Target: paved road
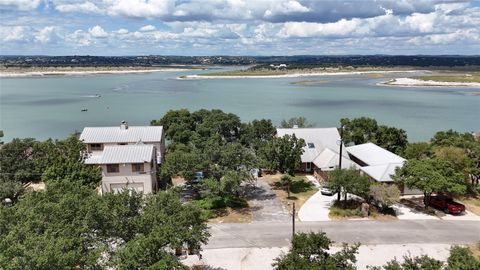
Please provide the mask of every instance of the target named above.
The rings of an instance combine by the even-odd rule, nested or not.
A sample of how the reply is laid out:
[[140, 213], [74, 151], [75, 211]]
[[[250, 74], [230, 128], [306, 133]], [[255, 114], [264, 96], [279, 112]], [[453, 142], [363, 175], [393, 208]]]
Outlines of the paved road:
[[252, 210], [252, 216], [253, 222], [288, 222], [290, 219], [289, 214], [284, 208], [282, 204], [276, 196], [274, 192], [269, 185], [269, 184], [262, 181], [258, 181], [256, 189], [249, 192], [249, 196], [248, 201], [250, 206]]
[[[465, 244], [476, 243], [480, 241], [480, 221], [461, 221], [421, 220], [415, 221], [405, 220], [403, 221], [361, 221], [297, 222], [297, 231], [324, 231], [334, 242], [346, 242], [350, 243], [359, 242], [363, 244], [396, 244], [419, 243]], [[278, 223], [270, 222], [259, 222], [247, 224], [219, 224], [211, 225], [212, 236], [205, 249], [252, 247], [283, 247], [289, 245], [291, 234], [291, 224], [287, 222]]]

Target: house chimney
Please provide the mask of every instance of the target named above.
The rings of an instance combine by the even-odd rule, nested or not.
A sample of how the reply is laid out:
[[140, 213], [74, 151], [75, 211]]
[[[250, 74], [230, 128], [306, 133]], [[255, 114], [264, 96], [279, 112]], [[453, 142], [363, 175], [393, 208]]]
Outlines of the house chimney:
[[124, 121], [122, 121], [120, 127], [121, 130], [127, 130], [128, 128], [128, 122]]
[[293, 128], [296, 129], [298, 128], [298, 125], [293, 125]]

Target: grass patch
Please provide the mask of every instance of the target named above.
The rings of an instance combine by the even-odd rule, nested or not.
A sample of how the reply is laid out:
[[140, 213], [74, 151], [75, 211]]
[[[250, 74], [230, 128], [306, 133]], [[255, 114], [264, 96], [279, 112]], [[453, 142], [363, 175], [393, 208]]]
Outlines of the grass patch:
[[476, 83], [480, 83], [480, 73], [472, 73], [470, 74], [450, 74], [440, 75], [422, 76], [414, 77], [414, 79], [417, 79], [425, 81], [447, 82], [463, 82]]
[[247, 201], [243, 198], [232, 196], [227, 196], [223, 197], [219, 196], [209, 196], [205, 197], [191, 202], [196, 205], [202, 209], [202, 216], [206, 219], [208, 219], [210, 223], [222, 223], [226, 222], [231, 223], [244, 223], [251, 222], [252, 218], [252, 214]]
[[295, 202], [297, 214], [298, 214], [298, 211], [307, 200], [314, 194], [318, 191], [313, 184], [308, 181], [304, 176], [297, 176], [293, 177], [292, 182], [290, 189], [290, 197], [286, 196], [288, 195], [286, 191], [280, 182], [282, 174], [277, 174], [273, 175], [267, 175], [260, 178], [259, 181], [263, 181], [269, 184], [275, 192], [277, 197], [287, 209], [291, 212], [292, 208], [291, 203]]
[[480, 241], [475, 244], [469, 245], [468, 246], [468, 247], [474, 256], [480, 259]]
[[338, 202], [340, 201], [335, 201], [333, 205], [330, 208], [329, 216], [332, 218], [363, 218], [362, 213], [360, 207], [360, 202], [358, 202], [353, 200], [349, 200], [345, 202], [344, 201]]
[[[330, 208], [329, 217], [333, 219], [363, 218], [361, 207], [361, 202], [356, 200], [349, 200], [345, 201], [334, 201], [333, 205]], [[379, 209], [374, 205], [370, 204], [369, 211], [369, 218], [377, 220], [389, 220], [396, 219], [396, 215], [394, 209], [390, 208], [384, 209]]]

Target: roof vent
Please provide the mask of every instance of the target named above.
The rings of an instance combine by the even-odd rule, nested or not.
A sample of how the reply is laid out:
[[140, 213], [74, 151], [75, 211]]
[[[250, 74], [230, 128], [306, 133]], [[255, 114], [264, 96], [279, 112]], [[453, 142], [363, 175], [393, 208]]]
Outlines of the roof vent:
[[122, 121], [120, 127], [121, 130], [127, 130], [128, 128], [128, 122], [124, 121]]

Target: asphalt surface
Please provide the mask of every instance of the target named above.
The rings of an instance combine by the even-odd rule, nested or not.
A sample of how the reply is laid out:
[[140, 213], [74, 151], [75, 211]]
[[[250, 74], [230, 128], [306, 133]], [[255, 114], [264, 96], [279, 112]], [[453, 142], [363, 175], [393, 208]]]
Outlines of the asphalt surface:
[[252, 211], [252, 219], [254, 223], [259, 222], [287, 222], [291, 219], [289, 214], [277, 197], [275, 193], [271, 188], [268, 183], [262, 181], [258, 181], [255, 189], [250, 191], [247, 199]]
[[[363, 221], [356, 221], [301, 222], [297, 222], [296, 227], [297, 232], [320, 231], [326, 232], [329, 238], [338, 243], [344, 242], [349, 243], [359, 242], [363, 244], [410, 244], [417, 243], [428, 244], [472, 244], [480, 242], [480, 222], [476, 221], [417, 220], [377, 221]], [[212, 235], [205, 249], [256, 247], [284, 247], [289, 245], [292, 232], [291, 222], [255, 222], [248, 224], [212, 224], [210, 231]]]

